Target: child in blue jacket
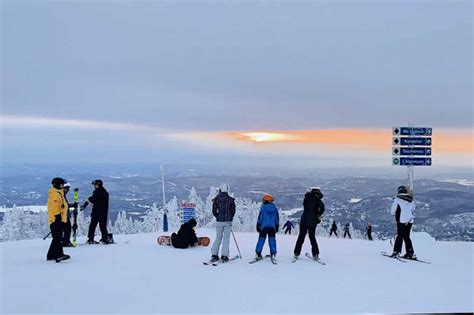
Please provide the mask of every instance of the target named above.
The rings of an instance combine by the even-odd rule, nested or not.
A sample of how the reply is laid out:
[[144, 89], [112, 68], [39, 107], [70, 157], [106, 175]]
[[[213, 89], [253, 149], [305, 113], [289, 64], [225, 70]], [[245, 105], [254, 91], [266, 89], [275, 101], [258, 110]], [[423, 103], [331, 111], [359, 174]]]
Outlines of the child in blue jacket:
[[262, 255], [261, 255], [263, 248], [267, 236], [268, 234], [269, 241], [270, 253], [273, 258], [277, 252], [275, 235], [278, 231], [279, 227], [279, 217], [278, 210], [273, 203], [273, 196], [269, 194], [265, 194], [263, 197], [263, 200], [258, 219], [257, 226], [257, 232], [259, 232], [259, 238], [256, 247], [256, 260], [262, 259]]

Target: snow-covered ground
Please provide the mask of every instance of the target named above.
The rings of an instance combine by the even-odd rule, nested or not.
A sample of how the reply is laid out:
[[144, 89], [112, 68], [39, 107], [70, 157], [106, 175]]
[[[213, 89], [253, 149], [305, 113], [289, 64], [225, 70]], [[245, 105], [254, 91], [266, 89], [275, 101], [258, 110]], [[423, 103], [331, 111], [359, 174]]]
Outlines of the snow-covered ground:
[[[272, 265], [269, 259], [250, 266], [247, 262], [252, 258], [257, 237], [257, 233], [236, 233], [244, 258], [219, 267], [205, 266], [201, 263], [210, 257], [210, 247], [182, 250], [157, 246], [156, 241], [157, 234], [144, 234], [115, 236], [117, 244], [106, 246], [80, 246], [64, 250], [73, 257], [70, 261], [57, 264], [44, 260], [50, 241], [34, 240], [0, 243], [1, 257], [0, 314], [21, 313], [166, 313], [193, 312], [197, 313], [284, 312], [298, 313], [337, 312], [463, 312], [473, 311], [473, 243], [461, 242], [435, 242], [425, 234], [414, 234], [414, 246], [419, 257], [431, 261], [431, 265], [414, 262], [402, 263], [380, 255], [380, 250], [390, 251], [389, 241], [374, 241], [319, 238], [321, 257], [328, 265], [323, 266], [304, 258], [292, 265], [291, 258], [296, 236], [277, 235], [279, 265]], [[211, 230], [199, 230], [198, 235], [215, 235]], [[309, 251], [308, 239], [302, 251]], [[232, 256], [236, 254], [235, 246], [231, 245]]]
[[[32, 205], [30, 206], [16, 206], [16, 209], [21, 209], [24, 211], [29, 211], [35, 213], [46, 212], [47, 210], [47, 206], [45, 205]], [[0, 212], [4, 212], [12, 210], [13, 208], [0, 207]]]

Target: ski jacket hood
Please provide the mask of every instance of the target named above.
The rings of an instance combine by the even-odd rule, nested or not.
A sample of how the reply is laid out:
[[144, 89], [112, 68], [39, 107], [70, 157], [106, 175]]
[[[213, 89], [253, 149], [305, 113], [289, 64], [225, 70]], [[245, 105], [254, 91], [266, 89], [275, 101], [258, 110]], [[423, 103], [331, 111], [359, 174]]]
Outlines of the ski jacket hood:
[[67, 220], [68, 205], [65, 200], [63, 190], [52, 187], [49, 189], [48, 194], [47, 208], [48, 210], [48, 225], [56, 221], [56, 216], [60, 215], [61, 221], [66, 224]]

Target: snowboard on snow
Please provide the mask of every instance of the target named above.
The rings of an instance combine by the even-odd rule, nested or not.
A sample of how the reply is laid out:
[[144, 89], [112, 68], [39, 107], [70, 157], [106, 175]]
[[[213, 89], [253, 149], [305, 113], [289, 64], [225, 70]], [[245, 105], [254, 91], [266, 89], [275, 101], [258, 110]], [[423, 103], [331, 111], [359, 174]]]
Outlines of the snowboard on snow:
[[[166, 236], [162, 235], [164, 236], [160, 236], [157, 238], [157, 242], [159, 245], [166, 246], [171, 246], [171, 236]], [[198, 237], [198, 246], [203, 246], [205, 247], [209, 245], [210, 243], [210, 238], [208, 237]]]

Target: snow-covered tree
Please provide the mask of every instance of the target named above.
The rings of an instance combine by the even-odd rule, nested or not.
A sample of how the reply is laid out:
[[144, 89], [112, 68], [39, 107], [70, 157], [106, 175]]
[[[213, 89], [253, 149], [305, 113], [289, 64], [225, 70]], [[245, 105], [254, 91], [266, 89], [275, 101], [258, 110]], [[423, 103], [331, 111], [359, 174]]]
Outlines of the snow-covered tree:
[[180, 228], [182, 220], [182, 216], [178, 202], [178, 200], [176, 196], [174, 196], [166, 205], [166, 209], [167, 213], [169, 228], [172, 231], [176, 231]]
[[205, 206], [205, 204], [197, 193], [196, 189], [193, 186], [190, 191], [190, 193], [186, 201], [188, 202], [196, 205], [196, 212], [195, 219], [197, 220], [198, 226], [198, 227], [207, 225], [206, 219], [207, 217], [205, 211], [206, 211]]
[[163, 221], [164, 211], [163, 207], [159, 207], [156, 203], [153, 203], [152, 207], [146, 212], [144, 217], [143, 219], [141, 232], [153, 232], [162, 231], [163, 229]]

